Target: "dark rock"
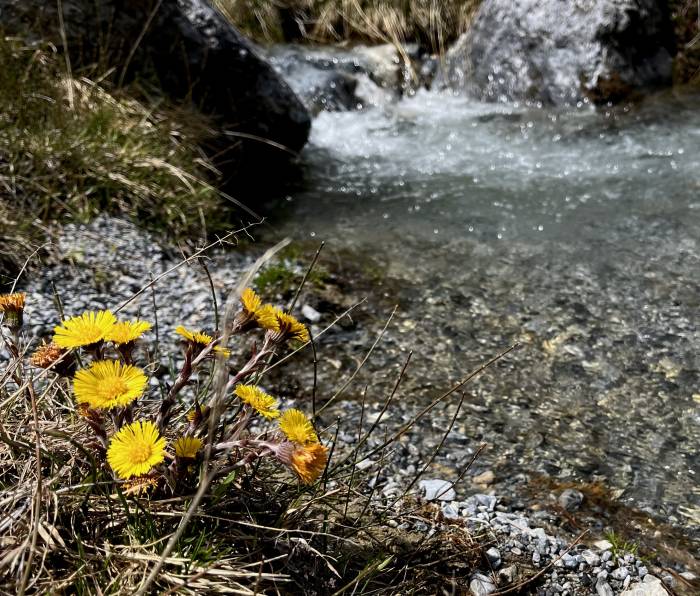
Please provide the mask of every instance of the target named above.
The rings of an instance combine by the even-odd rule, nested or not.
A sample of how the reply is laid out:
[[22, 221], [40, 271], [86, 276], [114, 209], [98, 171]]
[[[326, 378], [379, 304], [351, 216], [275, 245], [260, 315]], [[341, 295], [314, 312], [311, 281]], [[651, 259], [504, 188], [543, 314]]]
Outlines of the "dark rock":
[[574, 104], [587, 98], [597, 103], [620, 101], [636, 92], [671, 84], [672, 58], [675, 45], [666, 3], [649, 0], [592, 0], [585, 2], [566, 2], [559, 0], [485, 0], [481, 6], [471, 29], [461, 37], [447, 55], [444, 68], [439, 77], [440, 83], [456, 89], [464, 89], [487, 101], [527, 100], [549, 104]]
[[[262, 157], [285, 160], [302, 148], [307, 140], [310, 128], [310, 115], [289, 87], [220, 12], [204, 0], [63, 0], [62, 5], [67, 43], [73, 71], [80, 72], [93, 67], [101, 74], [114, 67], [114, 82], [119, 83], [139, 79], [156, 85], [172, 100], [191, 105], [212, 118], [215, 126], [228, 133], [219, 135], [209, 148], [218, 158], [218, 163], [227, 165], [226, 174], [239, 174]], [[0, 0], [0, 18], [5, 34], [27, 36], [50, 41], [61, 49], [57, 3], [32, 0]]]

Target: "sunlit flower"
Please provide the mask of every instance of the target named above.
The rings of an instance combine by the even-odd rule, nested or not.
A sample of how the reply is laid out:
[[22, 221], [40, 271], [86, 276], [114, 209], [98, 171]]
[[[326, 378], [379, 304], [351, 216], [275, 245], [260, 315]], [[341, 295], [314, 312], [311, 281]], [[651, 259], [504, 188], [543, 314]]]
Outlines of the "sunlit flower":
[[246, 288], [241, 295], [241, 303], [245, 311], [253, 316], [261, 308], [262, 302], [259, 296], [250, 288]]
[[303, 412], [297, 409], [290, 409], [283, 411], [279, 419], [279, 426], [281, 430], [289, 440], [304, 445], [311, 443], [318, 443], [318, 438], [311, 422]]
[[139, 320], [133, 321], [122, 321], [115, 323], [105, 336], [105, 341], [110, 341], [117, 345], [126, 344], [133, 342], [140, 338], [142, 334], [151, 329], [152, 325], [148, 322]]
[[54, 329], [55, 333], [53, 341], [61, 347], [69, 349], [94, 344], [105, 339], [106, 334], [111, 330], [117, 319], [110, 310], [105, 311], [92, 311], [86, 312], [81, 315], [73, 317], [65, 321]]
[[206, 413], [209, 408], [205, 407], [204, 408], [197, 403], [195, 403], [193, 408], [186, 414], [186, 418], [192, 425], [197, 426], [202, 422]]
[[328, 451], [326, 447], [318, 443], [313, 443], [305, 446], [298, 446], [293, 452], [291, 456], [291, 466], [305, 484], [311, 484], [322, 474], [326, 466], [328, 459]]
[[107, 461], [119, 478], [125, 479], [146, 474], [156, 465], [164, 460], [166, 442], [164, 438], [160, 437], [156, 425], [150, 421], [138, 421], [121, 428], [111, 439], [107, 453]]
[[178, 326], [174, 331], [188, 341], [205, 346], [212, 342], [213, 338], [210, 336], [201, 332], [189, 330], [182, 326]]
[[274, 333], [274, 339], [278, 341], [291, 340], [297, 340], [305, 343], [310, 340], [308, 329], [293, 316], [277, 308], [270, 305], [266, 305], [260, 309], [258, 316], [258, 321], [260, 325]]
[[229, 358], [231, 355], [231, 351], [223, 346], [218, 345], [214, 347], [213, 352], [214, 352], [221, 355], [225, 358]]
[[25, 305], [26, 293], [0, 294], [0, 313], [4, 313], [4, 324], [12, 330], [18, 330], [22, 327], [23, 321], [23, 313]]
[[262, 416], [266, 418], [271, 419], [279, 417], [278, 402], [274, 397], [264, 392], [258, 387], [254, 385], [238, 385], [234, 392], [240, 399], [252, 407]]
[[148, 382], [147, 377], [140, 368], [130, 365], [124, 365], [118, 361], [107, 360], [93, 362], [89, 368], [79, 370], [74, 377], [74, 392], [78, 403], [87, 403], [91, 408], [100, 409], [105, 409], [128, 405], [142, 394]]
[[203, 446], [203, 441], [199, 438], [191, 436], [185, 436], [177, 439], [175, 443], [175, 452], [177, 457], [187, 459], [192, 459], [196, 458], [197, 454]]

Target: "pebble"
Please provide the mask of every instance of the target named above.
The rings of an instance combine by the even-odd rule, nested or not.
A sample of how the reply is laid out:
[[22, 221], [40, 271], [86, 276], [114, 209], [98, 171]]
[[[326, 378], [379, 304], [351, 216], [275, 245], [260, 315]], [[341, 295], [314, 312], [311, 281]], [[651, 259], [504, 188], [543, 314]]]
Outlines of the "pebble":
[[512, 565], [505, 567], [498, 571], [498, 575], [499, 583], [507, 585], [515, 582], [518, 574], [518, 570], [516, 565]]
[[493, 483], [495, 479], [495, 474], [490, 469], [486, 471], [473, 477], [472, 481], [476, 484], [485, 485], [489, 485]]
[[304, 304], [301, 309], [302, 316], [312, 323], [316, 323], [321, 320], [322, 316], [318, 311], [308, 304]]
[[493, 568], [498, 568], [501, 564], [501, 555], [499, 550], [494, 547], [490, 547], [485, 554]]
[[473, 596], [487, 596], [496, 591], [496, 587], [491, 578], [479, 573], [477, 573], [472, 576], [470, 583], [470, 591]]
[[456, 493], [450, 482], [438, 479], [427, 479], [419, 481], [419, 487], [423, 492], [424, 500], [431, 501], [437, 500], [444, 501], [453, 501], [456, 497]]
[[612, 543], [607, 540], [601, 540], [594, 542], [593, 545], [594, 546], [600, 550], [607, 551], [611, 549], [612, 549]]
[[616, 580], [621, 581], [625, 579], [629, 576], [629, 571], [624, 567], [620, 567], [616, 569], [611, 573], [611, 578], [615, 579]]
[[600, 596], [614, 596], [614, 593], [610, 585], [605, 581], [600, 580], [595, 584], [596, 593]]

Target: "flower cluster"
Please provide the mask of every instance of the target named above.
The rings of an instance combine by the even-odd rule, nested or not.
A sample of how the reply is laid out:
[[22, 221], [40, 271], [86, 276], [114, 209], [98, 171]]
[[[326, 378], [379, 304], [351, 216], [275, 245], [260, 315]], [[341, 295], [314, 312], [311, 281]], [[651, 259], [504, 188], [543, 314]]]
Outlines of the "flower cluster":
[[[204, 463], [215, 470], [217, 466], [246, 466], [261, 458], [270, 457], [294, 472], [303, 483], [315, 482], [327, 467], [328, 454], [311, 421], [300, 409], [281, 409], [280, 401], [257, 385], [271, 360], [289, 341], [310, 342], [308, 329], [290, 314], [270, 304], [264, 304], [252, 289], [242, 292], [239, 311], [227, 329], [226, 338], [233, 338], [258, 329], [263, 333], [262, 343], [241, 367], [235, 368], [230, 361], [232, 352], [222, 344], [223, 335], [179, 326], [173, 331], [183, 345], [180, 370], [170, 384], [161, 386], [160, 394], [149, 395], [149, 388], [161, 382], [148, 376], [158, 363], [144, 361], [138, 346], [152, 325], [144, 320], [120, 321], [111, 310], [89, 311], [67, 319], [55, 327], [53, 338], [39, 346], [30, 358], [32, 366], [50, 370], [65, 379], [75, 400], [76, 410], [97, 439], [92, 445], [127, 493], [140, 494], [156, 486], [168, 487], [174, 491], [192, 488]], [[0, 311], [5, 325], [16, 333], [21, 328], [25, 294], [0, 295]], [[185, 390], [194, 385], [194, 379], [213, 378], [213, 366], [222, 366], [227, 376], [222, 397], [205, 390], [188, 397]], [[251, 431], [256, 417], [258, 432]]]

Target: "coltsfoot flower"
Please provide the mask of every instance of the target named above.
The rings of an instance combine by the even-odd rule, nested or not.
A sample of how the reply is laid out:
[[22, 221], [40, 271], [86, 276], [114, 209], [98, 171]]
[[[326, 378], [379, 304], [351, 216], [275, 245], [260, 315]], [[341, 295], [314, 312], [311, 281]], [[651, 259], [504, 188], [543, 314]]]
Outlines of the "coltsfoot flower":
[[305, 343], [310, 340], [308, 329], [293, 316], [271, 305], [266, 305], [260, 309], [258, 316], [258, 321], [260, 326], [272, 332], [275, 341], [296, 340]]
[[0, 313], [4, 313], [4, 324], [12, 330], [17, 331], [22, 327], [23, 321], [23, 314], [25, 305], [26, 293], [0, 294]]
[[110, 310], [103, 311], [90, 311], [86, 312], [81, 315], [73, 317], [65, 321], [54, 329], [55, 334], [53, 341], [61, 347], [69, 349], [92, 345], [105, 339], [106, 335], [109, 333], [116, 322], [116, 318]]
[[200, 344], [201, 346], [205, 346], [212, 342], [213, 338], [206, 334], [199, 331], [194, 331], [186, 329], [184, 326], [178, 326], [174, 331], [186, 340], [195, 344]]
[[78, 403], [87, 403], [92, 409], [106, 409], [127, 405], [142, 395], [146, 387], [148, 380], [142, 369], [131, 365], [125, 365], [117, 361], [106, 360], [93, 362], [89, 368], [79, 370], [74, 376], [74, 393]]
[[249, 315], [254, 316], [258, 312], [262, 305], [262, 302], [259, 296], [250, 288], [246, 288], [241, 295], [241, 303], [244, 311]]
[[203, 442], [200, 438], [191, 436], [185, 436], [177, 439], [175, 443], [175, 452], [177, 457], [185, 459], [194, 459], [203, 446]]
[[134, 476], [142, 476], [164, 460], [166, 442], [164, 438], [160, 436], [156, 425], [150, 421], [138, 421], [123, 427], [111, 438], [107, 452], [107, 460], [117, 476], [122, 479], [128, 479]]
[[261, 390], [258, 386], [252, 385], [238, 385], [234, 392], [240, 399], [253, 408], [262, 416], [268, 419], [276, 418], [280, 416], [277, 399]]
[[311, 443], [318, 443], [318, 438], [311, 422], [303, 412], [297, 409], [290, 409], [283, 411], [279, 419], [279, 424], [280, 430], [284, 433], [288, 440], [303, 445]]
[[109, 331], [105, 334], [105, 340], [110, 341], [117, 345], [129, 344], [137, 340], [146, 332], [151, 329], [152, 325], [148, 322], [139, 320], [133, 321], [124, 321], [116, 322]]
[[291, 453], [291, 467], [305, 484], [310, 484], [317, 480], [324, 470], [328, 460], [328, 452], [327, 448], [319, 443], [315, 443], [304, 446], [299, 446]]

